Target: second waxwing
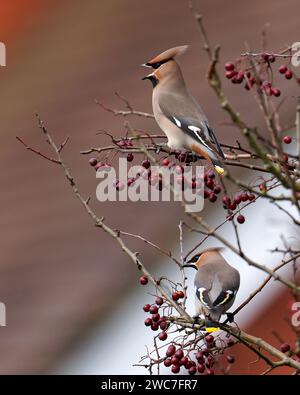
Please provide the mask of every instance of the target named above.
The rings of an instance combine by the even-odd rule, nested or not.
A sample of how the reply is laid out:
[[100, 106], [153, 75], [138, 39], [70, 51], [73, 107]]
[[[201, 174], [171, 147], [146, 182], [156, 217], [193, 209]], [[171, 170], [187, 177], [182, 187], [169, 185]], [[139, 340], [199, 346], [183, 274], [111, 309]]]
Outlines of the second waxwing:
[[228, 263], [223, 257], [220, 252], [221, 248], [209, 248], [198, 254], [188, 261], [186, 266], [190, 266], [194, 265], [197, 270], [194, 281], [195, 293], [195, 304], [197, 316], [204, 315], [207, 322], [206, 329], [209, 332], [219, 329], [215, 325], [211, 325], [210, 321], [219, 322], [221, 315], [226, 313], [233, 304], [240, 285], [240, 277], [239, 272]]
[[188, 150], [212, 163], [216, 171], [220, 174], [224, 174], [224, 168], [223, 161], [225, 158], [223, 151], [204, 113], [199, 105], [187, 89], [185, 83], [179, 64], [175, 61], [175, 57], [185, 52], [188, 47], [186, 45], [169, 49], [150, 60], [143, 66], [152, 67], [154, 71], [142, 79], [149, 79], [152, 83], [153, 87], [152, 102], [154, 116], [159, 126], [166, 135], [168, 139], [168, 147], [175, 150]]

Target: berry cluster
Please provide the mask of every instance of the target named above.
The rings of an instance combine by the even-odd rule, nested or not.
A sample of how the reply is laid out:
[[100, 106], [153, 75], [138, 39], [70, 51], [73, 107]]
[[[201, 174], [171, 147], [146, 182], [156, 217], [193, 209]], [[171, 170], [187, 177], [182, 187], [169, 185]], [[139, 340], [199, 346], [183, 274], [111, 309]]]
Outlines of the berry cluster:
[[[215, 375], [214, 365], [216, 360], [217, 354], [217, 349], [214, 337], [211, 335], [206, 335], [204, 339], [204, 344], [196, 350], [187, 350], [181, 346], [176, 347], [173, 343], [169, 345], [166, 351], [164, 362], [164, 366], [170, 367], [172, 373], [177, 374], [184, 368], [190, 375], [198, 374]], [[233, 355], [229, 355], [226, 357], [228, 364], [232, 364], [236, 361]]]
[[283, 65], [281, 66], [280, 66], [278, 70], [280, 74], [284, 74], [285, 78], [289, 80], [290, 79], [293, 77], [293, 73], [292, 72], [287, 66]]
[[[259, 75], [255, 74], [255, 76], [248, 70], [251, 70], [253, 66], [248, 67], [247, 69], [244, 65], [244, 70], [239, 67], [242, 63], [239, 58], [236, 65], [232, 62], [227, 62], [224, 67], [225, 69], [225, 74], [226, 78], [230, 80], [234, 84], [240, 84], [245, 82], [244, 89], [249, 90], [255, 85], [268, 96], [280, 97], [281, 91], [277, 88], [273, 86], [271, 82], [268, 80], [270, 76], [273, 77], [272, 73], [268, 73], [271, 68], [271, 64], [275, 62], [276, 58], [275, 54], [264, 52], [257, 61], [257, 65], [264, 66], [259, 68]], [[283, 74], [288, 81], [294, 76], [293, 72], [289, 69], [287, 65], [281, 65], [278, 69], [279, 74]]]
[[158, 336], [161, 341], [165, 341], [167, 339], [168, 335], [166, 331], [168, 329], [169, 325], [167, 321], [165, 316], [159, 314], [159, 310], [161, 306], [163, 306], [164, 302], [163, 298], [159, 297], [156, 297], [155, 302], [155, 303], [151, 305], [149, 304], [144, 305], [143, 308], [144, 312], [150, 313], [151, 317], [146, 318], [144, 322], [145, 326], [150, 327], [152, 331], [157, 331], [160, 329], [162, 330], [159, 334]]
[[[234, 216], [234, 212], [236, 209], [240, 209], [240, 205], [243, 203], [250, 202], [255, 200], [255, 195], [251, 193], [243, 192], [238, 194], [236, 194], [233, 199], [228, 196], [229, 195], [225, 195], [222, 199], [223, 207], [227, 212], [227, 219], [232, 220]], [[245, 221], [245, 217], [241, 214], [240, 213], [237, 217], [237, 222], [242, 225]]]
[[[200, 190], [200, 188], [203, 184], [203, 178], [197, 180], [195, 176], [191, 177], [184, 174], [184, 164], [189, 165], [198, 158], [191, 153], [179, 151], [174, 151], [175, 158], [181, 163], [171, 162], [167, 157], [160, 159], [160, 166], [172, 169], [177, 176], [176, 181], [183, 191], [186, 188], [190, 188], [194, 190]], [[146, 159], [141, 162], [140, 170], [132, 177], [127, 180], [128, 187], [132, 186], [139, 177], [142, 177], [148, 181], [150, 185], [156, 185], [159, 190], [163, 190], [163, 177], [161, 174], [157, 174], [151, 170], [151, 165], [150, 160]], [[204, 198], [209, 200], [210, 202], [214, 202], [217, 200], [217, 196], [221, 191], [221, 187], [216, 183], [214, 170], [205, 171], [204, 178], [205, 189], [204, 192]], [[106, 162], [99, 161], [94, 157], [89, 159], [89, 163], [96, 171], [100, 168], [107, 170], [112, 166]], [[117, 179], [114, 183], [114, 187], [119, 191], [125, 188], [125, 186], [123, 182]], [[127, 161], [131, 163], [134, 159], [134, 156], [130, 151], [127, 155]], [[132, 142], [127, 140], [121, 140], [119, 144], [132, 145]]]
[[219, 184], [218, 185], [215, 179], [215, 173], [212, 169], [204, 174], [204, 182], [205, 186], [204, 193], [204, 198], [209, 200], [209, 201], [213, 203], [217, 201], [217, 195], [221, 192], [221, 188]]

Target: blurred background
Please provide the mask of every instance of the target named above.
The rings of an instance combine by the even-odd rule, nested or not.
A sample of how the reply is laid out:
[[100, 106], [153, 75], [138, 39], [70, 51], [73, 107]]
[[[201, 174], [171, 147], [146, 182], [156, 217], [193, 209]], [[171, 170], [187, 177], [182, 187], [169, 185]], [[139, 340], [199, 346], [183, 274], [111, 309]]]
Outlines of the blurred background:
[[[200, 101], [221, 142], [233, 142], [238, 136], [236, 130], [222, 123], [227, 120], [205, 78], [208, 63], [202, 48], [197, 25], [185, 0], [76, 0], [44, 1], [34, 0], [13, 0], [0, 5], [0, 41], [5, 43], [7, 50], [7, 67], [0, 67], [1, 170], [0, 175], [1, 232], [0, 247], [0, 301], [6, 304], [7, 327], [0, 327], [0, 373], [58, 373], [133, 374], [146, 373], [142, 368], [132, 367], [145, 352], [145, 345], [151, 346], [151, 333], [143, 324], [145, 317], [141, 307], [152, 298], [138, 284], [139, 273], [108, 236], [93, 226], [66, 183], [60, 169], [26, 151], [16, 140], [17, 135], [44, 152], [50, 152], [38, 130], [35, 113], [39, 114], [58, 143], [70, 135], [70, 140], [64, 151], [65, 159], [72, 170], [83, 193], [92, 196], [92, 204], [100, 216], [104, 214], [109, 225], [143, 236], [178, 255], [178, 222], [182, 214], [178, 203], [98, 203], [95, 199], [96, 179], [86, 157], [79, 154], [80, 150], [109, 141], [95, 133], [101, 128], [118, 136], [125, 135], [123, 119], [102, 110], [94, 102], [95, 98], [116, 109], [123, 106], [113, 93], [124, 95], [136, 110], [151, 112], [151, 85], [141, 80], [145, 72], [139, 65], [163, 50], [176, 45], [191, 44], [190, 50], [179, 60], [187, 82], [195, 97]], [[245, 41], [254, 49], [260, 48], [262, 27], [269, 21], [268, 48], [274, 49], [299, 40], [299, 0], [253, 0], [250, 4], [235, 0], [195, 1], [195, 7], [203, 14], [211, 42], [222, 44], [222, 62], [234, 59], [243, 51]], [[290, 295], [277, 283], [272, 282], [238, 317], [238, 323], [252, 333], [265, 338], [275, 345], [280, 344], [272, 332], [275, 328], [287, 342], [293, 338], [286, 318]], [[282, 232], [292, 236], [294, 232], [266, 201], [245, 213], [247, 220], [242, 229], [242, 235], [246, 241], [245, 251], [267, 264], [276, 264], [279, 258], [269, 253]], [[224, 87], [239, 110], [251, 124], [263, 125], [262, 118], [248, 93], [224, 80]], [[243, 286], [237, 304], [259, 285], [264, 276], [225, 251], [225, 255], [241, 272]], [[133, 249], [140, 251], [144, 263], [155, 272], [178, 276], [171, 264], [155, 254], [145, 245], [128, 239]], [[253, 374], [261, 371], [262, 367], [244, 348], [237, 346], [233, 352], [238, 360], [231, 372]], [[153, 132], [159, 131], [154, 121], [133, 118], [129, 120], [134, 127]], [[283, 111], [286, 123], [294, 116], [296, 92], [291, 92]], [[204, 216], [213, 224], [219, 222], [216, 206], [206, 203]], [[185, 238], [186, 251], [198, 240], [194, 236]], [[233, 238], [232, 229], [228, 226], [223, 230], [226, 237]], [[189, 296], [189, 308], [193, 315], [193, 304]]]

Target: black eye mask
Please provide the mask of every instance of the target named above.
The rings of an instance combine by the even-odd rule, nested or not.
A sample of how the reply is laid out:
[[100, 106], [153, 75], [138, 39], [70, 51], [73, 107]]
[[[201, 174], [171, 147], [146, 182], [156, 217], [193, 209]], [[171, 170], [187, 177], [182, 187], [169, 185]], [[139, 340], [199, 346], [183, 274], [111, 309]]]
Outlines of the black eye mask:
[[169, 59], [164, 61], [153, 63], [146, 63], [146, 65], [152, 67], [153, 69], [157, 69], [163, 64], [170, 60], [171, 59]]

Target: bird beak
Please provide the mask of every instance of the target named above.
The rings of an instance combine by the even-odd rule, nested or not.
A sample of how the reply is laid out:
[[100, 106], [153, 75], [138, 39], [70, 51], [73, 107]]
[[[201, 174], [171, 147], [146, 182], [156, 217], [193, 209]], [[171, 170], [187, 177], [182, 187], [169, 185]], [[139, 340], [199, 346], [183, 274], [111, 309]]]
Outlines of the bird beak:
[[155, 74], [153, 73], [151, 73], [146, 76], [141, 79], [144, 80], [149, 79], [152, 80], [150, 79], [155, 78]]
[[184, 263], [183, 268], [195, 268], [193, 269], [198, 270], [197, 266], [193, 264], [185, 264]]

